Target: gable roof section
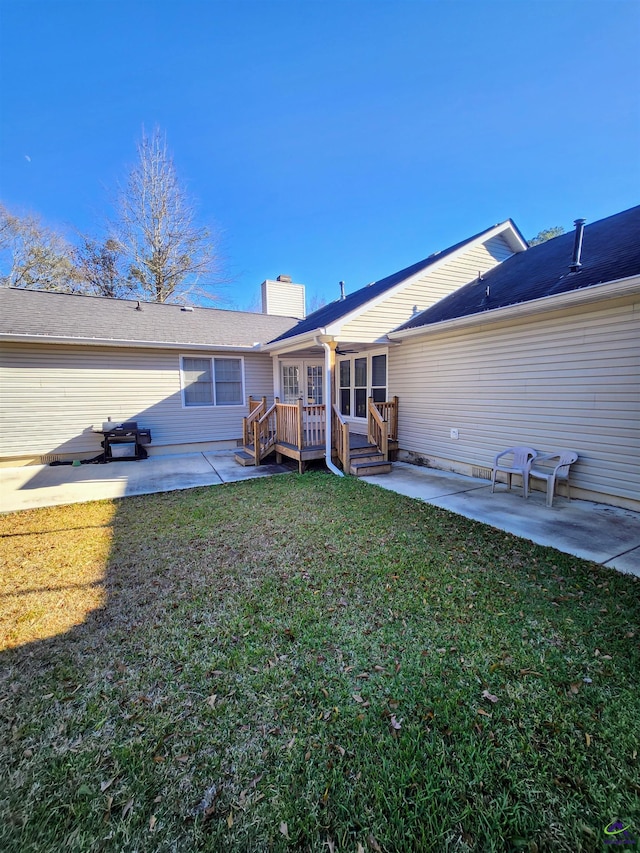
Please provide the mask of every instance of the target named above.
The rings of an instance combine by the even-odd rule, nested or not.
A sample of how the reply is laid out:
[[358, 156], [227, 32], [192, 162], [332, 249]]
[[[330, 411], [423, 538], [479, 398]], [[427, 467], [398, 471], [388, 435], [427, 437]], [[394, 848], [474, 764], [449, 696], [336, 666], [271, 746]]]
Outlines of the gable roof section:
[[373, 282], [348, 295], [343, 299], [339, 299], [319, 309], [269, 343], [273, 344], [322, 329], [323, 329], [356, 312], [368, 304], [388, 295], [394, 288], [442, 261], [457, 252], [495, 231], [510, 228], [514, 232], [519, 245], [526, 248], [526, 242], [515, 225], [510, 219], [505, 222], [495, 225], [442, 251], [436, 252], [426, 258], [384, 278]]
[[640, 205], [584, 227], [580, 269], [574, 273], [570, 271], [575, 235], [573, 231], [514, 255], [483, 275], [481, 279], [464, 286], [399, 327], [396, 332], [412, 329], [491, 311], [502, 308], [640, 275]]
[[225, 348], [251, 349], [258, 343], [263, 343], [295, 324], [296, 318], [200, 307], [185, 311], [179, 305], [164, 303], [140, 303], [141, 310], [136, 310], [137, 301], [13, 288], [0, 288], [0, 339], [150, 347]]

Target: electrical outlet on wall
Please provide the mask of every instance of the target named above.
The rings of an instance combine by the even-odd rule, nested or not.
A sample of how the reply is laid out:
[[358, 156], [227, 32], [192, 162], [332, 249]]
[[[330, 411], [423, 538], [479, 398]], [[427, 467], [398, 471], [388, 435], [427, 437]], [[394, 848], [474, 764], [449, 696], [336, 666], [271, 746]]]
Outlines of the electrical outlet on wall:
[[459, 433], [458, 429], [452, 428], [450, 431], [450, 435], [451, 439], [458, 439], [459, 437]]

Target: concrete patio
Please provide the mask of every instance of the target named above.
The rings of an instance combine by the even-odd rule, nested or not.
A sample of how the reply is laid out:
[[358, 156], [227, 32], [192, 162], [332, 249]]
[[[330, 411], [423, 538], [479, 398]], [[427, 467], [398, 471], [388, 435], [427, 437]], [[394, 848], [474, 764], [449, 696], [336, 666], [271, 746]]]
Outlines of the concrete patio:
[[[397, 462], [390, 474], [367, 477], [366, 482], [418, 499], [527, 539], [640, 577], [640, 513], [600, 504], [557, 497], [551, 508], [546, 507], [543, 492], [533, 492], [525, 503], [519, 490], [507, 491], [505, 485], [498, 485], [492, 496], [488, 481]], [[120, 461], [104, 465], [58, 466], [32, 466], [0, 469], [0, 513], [34, 508], [213, 485], [292, 472], [286, 465], [267, 465], [243, 468], [234, 461], [232, 450], [212, 453], [192, 453], [150, 457], [142, 461]]]

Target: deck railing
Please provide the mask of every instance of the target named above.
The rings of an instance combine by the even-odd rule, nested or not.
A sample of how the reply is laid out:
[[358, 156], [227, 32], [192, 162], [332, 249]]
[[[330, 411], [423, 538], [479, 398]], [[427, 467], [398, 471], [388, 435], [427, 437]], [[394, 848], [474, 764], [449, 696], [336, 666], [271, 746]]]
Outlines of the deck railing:
[[291, 445], [300, 450], [312, 446], [323, 445], [325, 441], [325, 405], [319, 404], [303, 405], [302, 400], [297, 403], [291, 404], [277, 403], [276, 407], [277, 437], [279, 442]]
[[250, 414], [245, 420], [251, 424], [251, 437], [248, 443], [245, 434], [245, 445], [253, 444], [256, 466], [278, 444], [283, 444], [299, 451], [324, 445], [326, 432], [325, 419], [325, 406], [321, 404], [303, 405], [302, 400], [295, 404], [280, 403], [277, 398], [274, 404], [261, 415]]
[[[277, 397], [270, 408], [266, 409], [266, 397], [261, 401], [254, 401], [249, 398], [250, 414], [243, 421], [244, 444], [254, 452], [256, 466], [278, 445], [285, 446], [300, 453], [324, 447], [326, 434], [326, 410], [323, 404], [304, 405], [302, 399], [295, 403], [280, 403]], [[370, 397], [368, 401], [368, 441], [377, 446], [385, 460], [389, 460], [389, 441], [397, 442], [398, 398], [394, 397], [391, 401], [375, 402]], [[349, 471], [351, 457], [349, 424], [334, 403], [331, 410], [332, 449], [336, 452], [344, 471]], [[306, 458], [319, 458], [314, 455]], [[284, 447], [280, 452], [286, 454]]]
[[[388, 438], [394, 441], [398, 441], [398, 397], [394, 396], [391, 401], [375, 402], [373, 404], [384, 420], [388, 423]], [[370, 403], [373, 402], [371, 398], [369, 398]]]
[[276, 415], [278, 403], [276, 398], [276, 402], [260, 417], [253, 420], [252, 425], [253, 434], [252, 441], [255, 457], [255, 465], [259, 465], [262, 459], [270, 453], [276, 442], [277, 438], [277, 422]]
[[389, 457], [389, 450], [388, 446], [389, 434], [389, 423], [384, 418], [378, 408], [379, 404], [375, 404], [371, 396], [368, 400], [368, 441], [378, 447], [379, 452], [383, 454], [384, 461], [388, 461]]
[[345, 420], [336, 404], [332, 405], [332, 442], [338, 457], [342, 466], [343, 471], [348, 472], [350, 468], [350, 446], [349, 423]]
[[250, 395], [248, 399], [249, 413], [248, 417], [243, 417], [243, 444], [246, 446], [250, 445], [253, 441], [254, 432], [253, 428], [253, 424], [263, 416], [267, 408], [267, 398], [263, 396], [261, 400], [256, 400]]

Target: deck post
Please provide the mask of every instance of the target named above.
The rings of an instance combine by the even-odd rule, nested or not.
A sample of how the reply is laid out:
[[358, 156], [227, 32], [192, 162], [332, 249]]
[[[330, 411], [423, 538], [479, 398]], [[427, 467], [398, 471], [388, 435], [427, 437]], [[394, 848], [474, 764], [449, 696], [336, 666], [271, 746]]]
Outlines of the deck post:
[[258, 466], [260, 465], [260, 427], [258, 421], [254, 421], [253, 424], [254, 451], [255, 457], [255, 465]]
[[304, 428], [303, 417], [304, 413], [303, 408], [303, 400], [301, 396], [298, 400], [298, 450], [302, 451], [304, 444]]

